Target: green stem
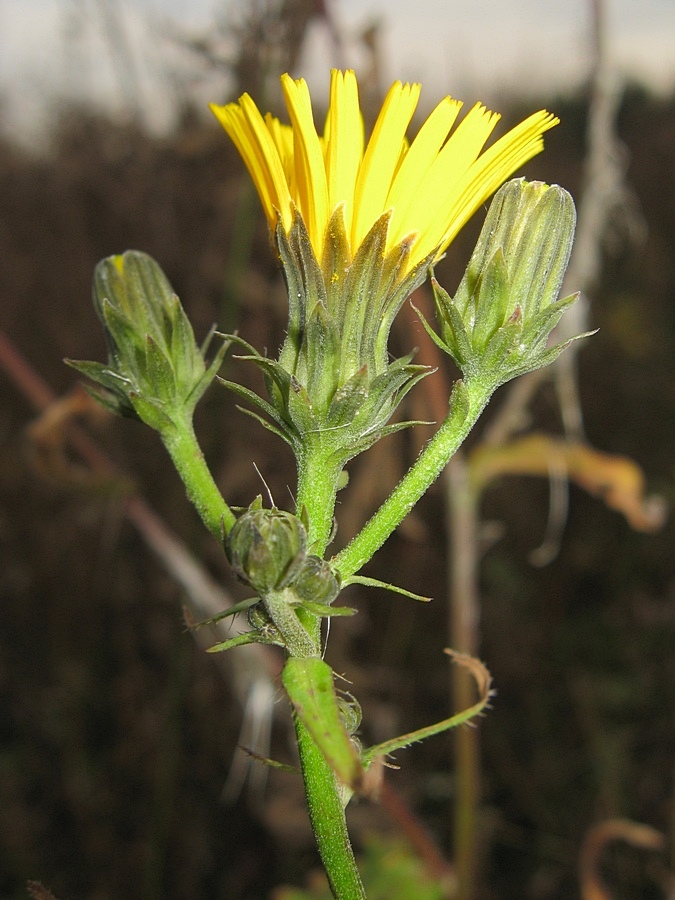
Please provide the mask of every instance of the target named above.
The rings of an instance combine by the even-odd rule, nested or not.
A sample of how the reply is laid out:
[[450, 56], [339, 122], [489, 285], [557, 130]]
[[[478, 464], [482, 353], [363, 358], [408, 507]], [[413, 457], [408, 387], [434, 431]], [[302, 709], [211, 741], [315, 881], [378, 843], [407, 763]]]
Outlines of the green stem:
[[184, 484], [189, 498], [196, 508], [205, 525], [217, 540], [221, 540], [224, 531], [226, 535], [237, 520], [222, 496], [209, 470], [196, 437], [191, 419], [181, 421], [174, 421], [174, 428], [161, 432], [161, 437]]
[[[335, 773], [298, 715], [295, 715], [295, 726], [310, 821], [317, 845], [334, 897], [338, 900], [365, 900], [366, 896], [354, 857], [346, 824], [345, 811]], [[297, 515], [306, 509], [309, 521], [308, 538], [312, 553], [322, 556], [332, 534], [335, 503], [341, 468], [329, 459], [326, 451], [319, 442], [306, 445], [303, 455], [298, 457]], [[320, 619], [299, 608], [297, 614], [307, 631], [320, 642]]]
[[451, 457], [461, 445], [485, 407], [494, 390], [494, 385], [467, 381], [465, 386], [468, 409], [466, 403], [452, 401], [449, 413], [445, 420], [419, 457], [385, 502], [366, 524], [361, 531], [331, 562], [344, 579], [360, 570], [383, 544], [439, 475]]
[[297, 461], [298, 473], [297, 496], [297, 515], [301, 515], [304, 506], [307, 512], [309, 521], [308, 540], [314, 554], [322, 557], [333, 532], [333, 519], [340, 474], [343, 466], [331, 460], [328, 451], [318, 443], [308, 443]]
[[296, 715], [295, 724], [310, 820], [320, 854], [334, 897], [338, 900], [365, 900], [366, 896], [355, 861], [346, 825], [345, 812], [334, 773], [301, 720]]
[[293, 608], [290, 601], [293, 596], [292, 590], [287, 589], [266, 594], [264, 600], [268, 613], [283, 638], [287, 651], [291, 656], [300, 658], [317, 657], [321, 656], [320, 623], [320, 618], [308, 612], [303, 617], [299, 616], [300, 611]]

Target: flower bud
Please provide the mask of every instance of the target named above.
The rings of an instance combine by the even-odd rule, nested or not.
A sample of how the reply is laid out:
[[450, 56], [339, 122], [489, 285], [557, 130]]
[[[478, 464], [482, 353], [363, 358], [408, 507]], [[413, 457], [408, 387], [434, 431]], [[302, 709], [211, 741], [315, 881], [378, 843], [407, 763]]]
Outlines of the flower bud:
[[225, 351], [226, 344], [219, 351], [208, 368], [203, 357], [209, 341], [201, 348], [196, 344], [192, 328], [179, 300], [159, 265], [148, 255], [135, 250], [104, 259], [95, 268], [92, 300], [105, 330], [109, 357], [107, 365], [95, 362], [69, 361], [72, 366], [103, 388], [94, 395], [113, 412], [138, 418], [160, 431], [165, 430], [176, 416], [191, 415], [197, 402], [215, 376]]
[[328, 563], [317, 556], [308, 555], [293, 584], [293, 591], [302, 601], [306, 601], [329, 605], [336, 599], [340, 591], [340, 584]]
[[248, 621], [256, 636], [256, 641], [262, 643], [269, 643], [284, 646], [284, 641], [266, 609], [262, 601], [248, 609]]
[[575, 228], [576, 214], [571, 196], [559, 186], [516, 179], [505, 184], [495, 195], [473, 254], [454, 298], [450, 297], [434, 280], [434, 294], [442, 331], [438, 337], [425, 325], [436, 343], [452, 357], [466, 377], [492, 381], [495, 387], [514, 377], [552, 362], [567, 344], [547, 348], [547, 338], [566, 309], [576, 300], [576, 296], [557, 299], [570, 255]]
[[307, 534], [300, 520], [289, 512], [276, 509], [250, 508], [237, 521], [228, 535], [226, 549], [229, 561], [238, 577], [250, 585], [262, 596], [282, 589], [295, 580], [306, 559]]
[[349, 692], [341, 692], [336, 695], [337, 702], [344, 725], [347, 732], [350, 736], [354, 736], [360, 726], [362, 719], [362, 709], [360, 704], [356, 698]]

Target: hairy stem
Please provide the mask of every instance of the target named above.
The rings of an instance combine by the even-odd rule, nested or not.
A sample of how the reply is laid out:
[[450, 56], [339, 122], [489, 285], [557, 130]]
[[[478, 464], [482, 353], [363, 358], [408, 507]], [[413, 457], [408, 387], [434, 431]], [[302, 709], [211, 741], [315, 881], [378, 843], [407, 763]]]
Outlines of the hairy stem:
[[197, 440], [191, 420], [177, 421], [174, 428], [161, 433], [161, 437], [184, 484], [189, 498], [194, 505], [207, 528], [220, 541], [224, 533], [227, 534], [236, 521], [235, 516], [223, 498], [211, 474]]
[[310, 820], [320, 854], [334, 897], [338, 900], [365, 900], [366, 896], [355, 861], [346, 825], [345, 812], [335, 775], [301, 720], [296, 715], [295, 725]]
[[308, 443], [302, 455], [298, 457], [297, 515], [300, 515], [305, 508], [309, 519], [308, 539], [313, 553], [322, 557], [333, 531], [333, 522], [336, 497], [340, 475], [343, 467], [332, 460], [329, 453], [320, 444]]
[[358, 572], [388, 538], [439, 475], [449, 460], [461, 445], [482, 412], [494, 390], [494, 385], [467, 381], [468, 408], [459, 402], [453, 403], [445, 420], [419, 457], [385, 502], [366, 524], [361, 531], [331, 562], [344, 578]]

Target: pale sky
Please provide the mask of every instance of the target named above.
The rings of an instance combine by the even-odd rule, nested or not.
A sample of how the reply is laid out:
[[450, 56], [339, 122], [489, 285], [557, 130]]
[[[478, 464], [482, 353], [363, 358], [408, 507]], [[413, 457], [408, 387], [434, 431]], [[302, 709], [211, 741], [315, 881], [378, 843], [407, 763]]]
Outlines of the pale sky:
[[[422, 81], [424, 98], [429, 106], [448, 93], [472, 103], [479, 98], [489, 106], [498, 106], [505, 94], [520, 93], [538, 99], [550, 92], [569, 90], [585, 79], [590, 65], [588, 0], [416, 0], [332, 0], [330, 5], [345, 42], [348, 64], [360, 69], [356, 34], [375, 19], [381, 23], [382, 54], [387, 82], [398, 79]], [[48, 118], [57, 97], [70, 96], [124, 111], [124, 86], [133, 85], [133, 100], [157, 128], [169, 123], [174, 109], [173, 85], [177, 80], [188, 88], [191, 59], [176, 51], [163, 35], [163, 26], [170, 21], [179, 22], [199, 33], [206, 33], [217, 11], [221, 19], [231, 10], [242, 9], [243, 0], [108, 0], [115, 13], [113, 25], [127, 48], [132, 78], [124, 77], [115, 58], [103, 0], [0, 0], [0, 98], [3, 130], [19, 135]], [[609, 53], [620, 75], [642, 80], [660, 93], [675, 90], [675, 0], [607, 0]], [[292, 74], [306, 76], [313, 90], [321, 94], [328, 82], [328, 69], [337, 63], [326, 36], [316, 29], [307, 45], [299, 71]], [[199, 103], [227, 100], [227, 84], [221, 79], [210, 84], [189, 84]]]

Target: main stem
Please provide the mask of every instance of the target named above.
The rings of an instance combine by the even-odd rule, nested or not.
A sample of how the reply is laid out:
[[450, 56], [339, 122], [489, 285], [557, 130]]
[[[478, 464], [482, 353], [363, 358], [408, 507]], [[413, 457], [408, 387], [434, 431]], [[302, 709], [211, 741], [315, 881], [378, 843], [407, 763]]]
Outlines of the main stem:
[[[343, 577], [353, 574], [369, 560], [437, 477], [468, 434], [493, 392], [493, 385], [467, 385], [465, 402], [459, 402], [457, 395], [444, 422], [417, 461], [388, 499], [355, 539], [332, 561]], [[336, 900], [365, 900], [365, 893], [355, 862], [349, 838], [343, 805], [334, 773], [300, 719], [296, 716], [296, 730], [310, 819], [319, 851]], [[298, 462], [298, 511], [305, 507], [309, 515], [310, 543], [317, 554], [322, 555], [330, 537], [339, 471], [334, 471], [317, 447]]]
[[343, 466], [332, 461], [330, 451], [317, 442], [308, 444], [297, 461], [298, 471], [297, 498], [297, 515], [301, 515], [304, 507], [307, 513], [309, 521], [308, 542], [314, 554], [322, 556], [333, 532], [334, 510], [339, 479]]
[[[366, 896], [356, 865], [346, 825], [345, 812], [335, 774], [300, 719], [296, 717], [295, 725], [310, 819], [321, 858], [336, 900], [365, 900]], [[207, 527], [217, 539], [229, 531], [236, 518], [220, 493], [207, 466], [195, 435], [191, 420], [184, 420], [162, 434], [162, 439], [186, 487], [188, 495]], [[319, 452], [304, 459], [300, 468], [298, 500], [299, 510], [306, 505], [310, 520], [310, 540], [315, 546], [314, 552], [323, 553], [331, 532], [339, 470], [327, 463]], [[320, 618], [308, 613], [300, 616], [301, 609], [298, 614], [307, 631], [305, 644], [294, 649], [302, 655], [313, 655], [320, 644]]]
[[[365, 900], [366, 895], [356, 864], [347, 828], [344, 806], [335, 774], [300, 718], [295, 715], [295, 726], [310, 821], [317, 845], [334, 897], [338, 900]], [[331, 537], [338, 481], [342, 467], [331, 460], [329, 451], [319, 441], [306, 445], [304, 454], [298, 460], [297, 515], [306, 511], [309, 522], [308, 541], [312, 553], [322, 556]], [[297, 615], [309, 633], [320, 641], [320, 618], [298, 608]]]
[[341, 551], [331, 561], [344, 579], [360, 570], [383, 544], [440, 474], [450, 459], [463, 442], [485, 407], [494, 390], [494, 385], [467, 382], [468, 407], [458, 402], [452, 403], [447, 417], [418, 459], [384, 503], [366, 524], [359, 534]]
[[334, 773], [301, 720], [296, 715], [295, 725], [310, 820], [318, 848], [334, 897], [338, 900], [365, 900], [366, 894], [355, 861], [347, 829], [345, 812]]

